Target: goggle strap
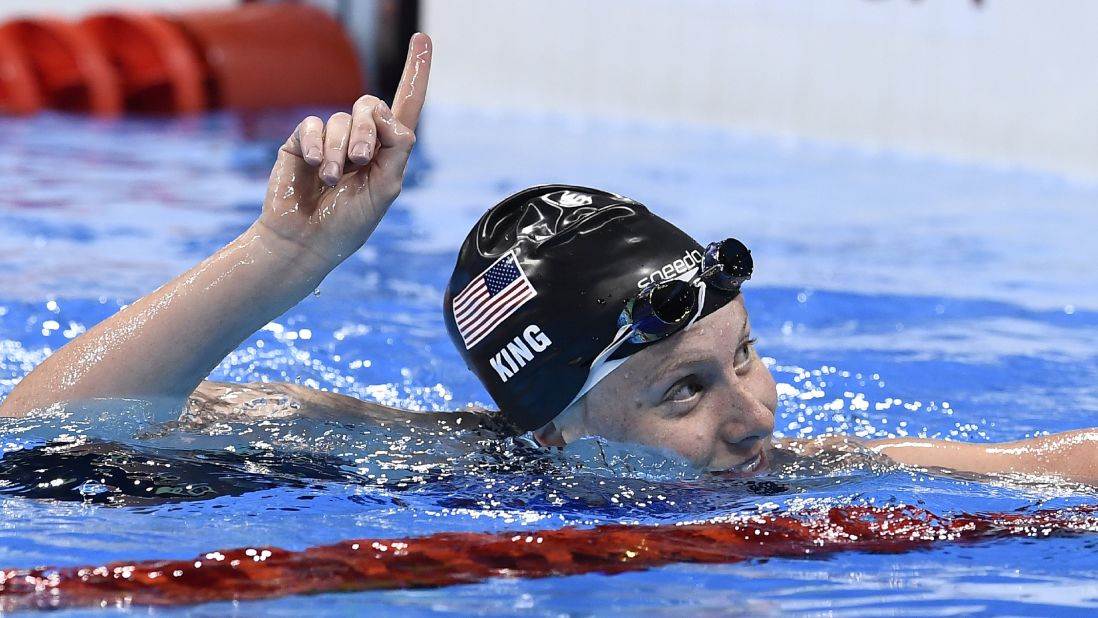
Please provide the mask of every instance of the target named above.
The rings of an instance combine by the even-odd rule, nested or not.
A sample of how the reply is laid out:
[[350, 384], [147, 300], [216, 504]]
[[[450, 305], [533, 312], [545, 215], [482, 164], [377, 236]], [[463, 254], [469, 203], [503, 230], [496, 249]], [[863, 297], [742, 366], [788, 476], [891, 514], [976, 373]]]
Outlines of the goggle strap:
[[636, 327], [632, 324], [626, 324], [620, 327], [609, 345], [600, 352], [595, 358], [589, 367], [594, 368], [601, 364], [620, 347], [633, 333]]
[[561, 412], [568, 409], [573, 405], [603, 379], [620, 366], [627, 359], [607, 360], [614, 352], [624, 344], [634, 332], [635, 328], [632, 324], [625, 324], [618, 330], [610, 344], [598, 354], [589, 367], [589, 373], [587, 379], [576, 395]]
[[700, 288], [697, 304], [697, 307], [693, 316], [683, 329], [686, 330], [692, 327], [695, 322], [699, 319], [703, 311], [707, 286], [705, 284], [700, 278], [693, 284]]
[[600, 382], [624, 363], [628, 359], [624, 359], [609, 360], [593, 368], [589, 375], [587, 380], [570, 403], [562, 411], [566, 410], [577, 402]]

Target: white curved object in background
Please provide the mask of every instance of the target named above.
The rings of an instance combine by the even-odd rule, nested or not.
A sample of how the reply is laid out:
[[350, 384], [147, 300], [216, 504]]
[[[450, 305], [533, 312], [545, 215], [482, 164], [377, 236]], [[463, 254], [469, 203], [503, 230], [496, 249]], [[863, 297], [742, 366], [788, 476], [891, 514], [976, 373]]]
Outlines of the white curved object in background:
[[1098, 179], [1098, 9], [1098, 3], [1085, 0], [985, 0], [979, 4], [963, 0], [833, 0], [814, 2], [791, 0], [536, 0], [423, 0], [423, 28], [434, 37], [437, 53], [431, 87], [433, 101], [463, 105], [591, 113], [619, 117], [667, 116], [761, 132], [829, 139], [849, 143], [1040, 169], [1076, 177]]

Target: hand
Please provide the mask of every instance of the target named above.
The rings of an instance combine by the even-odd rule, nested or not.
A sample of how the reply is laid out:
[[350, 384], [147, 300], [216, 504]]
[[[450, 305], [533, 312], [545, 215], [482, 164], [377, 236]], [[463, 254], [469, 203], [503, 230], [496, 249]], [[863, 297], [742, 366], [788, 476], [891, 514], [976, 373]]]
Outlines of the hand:
[[425, 98], [431, 63], [431, 38], [419, 32], [411, 39], [404, 71], [391, 110], [381, 99], [368, 95], [361, 97], [354, 105], [351, 114], [340, 112], [332, 115], [326, 123], [314, 116], [304, 119], [281, 148], [271, 174], [262, 213], [257, 223], [260, 233], [270, 248], [292, 259], [318, 259], [320, 268], [330, 270], [364, 244], [401, 190], [404, 171], [415, 140], [415, 130]]

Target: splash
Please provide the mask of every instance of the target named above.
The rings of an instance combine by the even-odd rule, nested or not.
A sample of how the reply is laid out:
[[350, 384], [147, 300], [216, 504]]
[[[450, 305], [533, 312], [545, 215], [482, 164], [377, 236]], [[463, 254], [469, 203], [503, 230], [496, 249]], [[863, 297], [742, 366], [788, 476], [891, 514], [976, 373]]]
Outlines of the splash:
[[516, 533], [442, 533], [419, 538], [351, 540], [294, 552], [276, 548], [247, 548], [213, 551], [190, 560], [119, 562], [98, 566], [0, 571], [0, 611], [65, 608], [82, 606], [177, 605], [230, 600], [253, 600], [308, 593], [438, 587], [478, 582], [493, 577], [537, 578], [588, 573], [614, 574], [651, 568], [671, 563], [732, 563], [759, 558], [821, 556], [844, 551], [892, 553], [924, 548], [947, 542], [969, 542], [1017, 537], [1038, 538], [1098, 531], [1098, 505], [1019, 513], [962, 514], [946, 518], [912, 506], [835, 508], [808, 515], [774, 515], [739, 517], [728, 521], [668, 526], [605, 525], [589, 529], [570, 528]]

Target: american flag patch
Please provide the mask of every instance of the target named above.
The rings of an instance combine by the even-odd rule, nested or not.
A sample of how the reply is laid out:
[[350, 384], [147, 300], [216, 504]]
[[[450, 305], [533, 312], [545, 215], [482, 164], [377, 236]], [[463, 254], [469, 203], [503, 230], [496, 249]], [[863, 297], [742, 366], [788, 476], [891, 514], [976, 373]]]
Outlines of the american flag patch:
[[513, 314], [525, 303], [536, 296], [536, 291], [525, 275], [512, 251], [500, 258], [487, 269], [471, 281], [452, 301], [452, 309], [456, 324], [467, 349], [471, 349], [507, 318]]

